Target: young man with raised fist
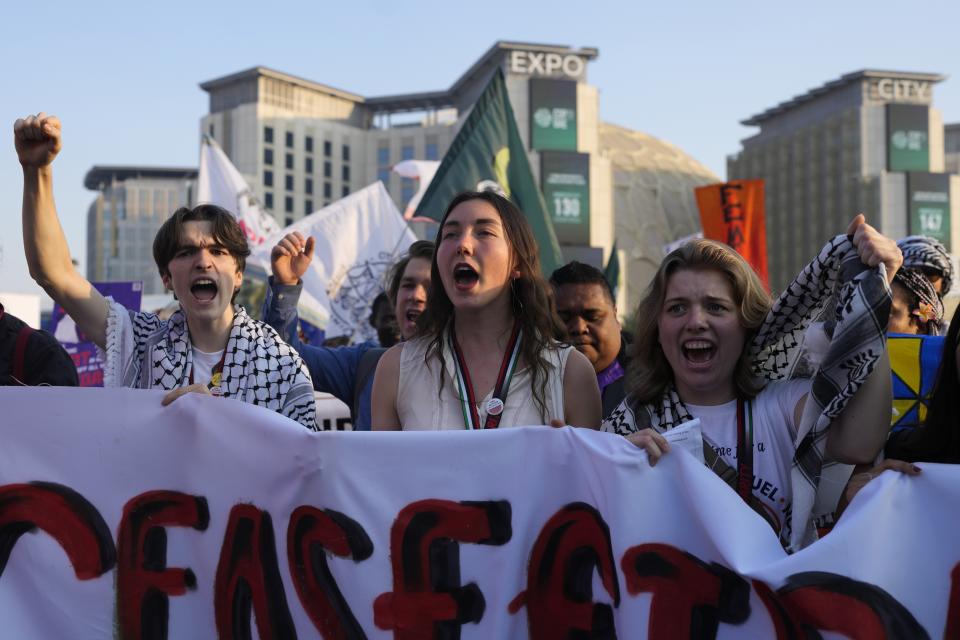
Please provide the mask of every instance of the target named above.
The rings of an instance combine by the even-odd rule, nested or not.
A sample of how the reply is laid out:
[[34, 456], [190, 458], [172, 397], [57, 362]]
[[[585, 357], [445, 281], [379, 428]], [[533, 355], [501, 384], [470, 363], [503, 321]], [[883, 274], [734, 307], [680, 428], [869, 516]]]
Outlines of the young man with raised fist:
[[311, 429], [316, 428], [312, 382], [297, 352], [283, 342], [272, 328], [254, 320], [234, 300], [242, 282], [245, 260], [250, 252], [241, 228], [229, 212], [212, 204], [179, 209], [160, 227], [152, 251], [164, 284], [180, 301], [180, 309], [164, 322], [152, 313], [135, 313], [102, 296], [74, 267], [56, 211], [53, 194], [52, 163], [61, 148], [61, 127], [58, 118], [43, 113], [17, 120], [14, 126], [15, 147], [24, 173], [22, 221], [25, 252], [31, 276], [74, 320], [80, 329], [105, 353], [104, 385], [166, 390], [165, 405], [189, 391], [235, 398], [277, 411]]

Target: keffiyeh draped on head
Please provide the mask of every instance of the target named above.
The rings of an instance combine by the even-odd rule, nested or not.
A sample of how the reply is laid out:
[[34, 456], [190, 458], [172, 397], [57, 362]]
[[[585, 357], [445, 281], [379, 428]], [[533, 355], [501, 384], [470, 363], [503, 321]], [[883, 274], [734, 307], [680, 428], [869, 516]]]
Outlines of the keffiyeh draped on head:
[[[868, 268], [861, 261], [848, 236], [837, 236], [830, 241], [813, 261], [807, 265], [776, 301], [749, 347], [753, 371], [760, 382], [812, 376], [811, 388], [798, 429], [797, 445], [791, 475], [793, 502], [792, 524], [782, 532], [789, 535], [789, 547], [794, 551], [817, 539], [813, 524], [815, 498], [821, 477], [826, 439], [830, 425], [875, 368], [885, 348], [885, 332], [891, 300], [884, 267]], [[623, 434], [649, 426], [626, 423], [649, 420], [650, 426], [662, 432], [692, 418], [674, 388], [670, 385], [660, 401], [641, 407], [629, 407], [629, 397], [605, 423], [604, 429]], [[829, 316], [823, 328], [832, 338], [818, 366], [811, 368], [803, 347], [807, 330], [813, 322]]]
[[899, 284], [918, 299], [918, 309], [911, 309], [911, 314], [917, 317], [919, 321], [923, 323], [923, 327], [932, 335], [936, 335], [944, 316], [944, 305], [934, 287], [923, 273], [913, 268], [900, 268], [894, 276], [894, 282]]
[[903, 267], [932, 270], [941, 274], [943, 278], [942, 292], [947, 293], [952, 285], [953, 269], [949, 254], [941, 243], [935, 239], [927, 236], [917, 235], [911, 235], [900, 240], [896, 243], [902, 252], [904, 260]]

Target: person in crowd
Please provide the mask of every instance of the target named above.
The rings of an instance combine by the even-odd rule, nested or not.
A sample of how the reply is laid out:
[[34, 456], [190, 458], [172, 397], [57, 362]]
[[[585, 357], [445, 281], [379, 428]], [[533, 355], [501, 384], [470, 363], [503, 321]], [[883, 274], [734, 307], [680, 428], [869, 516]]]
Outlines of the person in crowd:
[[960, 464], [960, 404], [956, 401], [960, 393], [960, 317], [960, 307], [954, 314], [945, 338], [940, 362], [924, 422], [917, 427], [892, 432], [884, 447], [884, 460], [875, 465], [859, 465], [847, 485], [840, 507], [841, 511], [865, 485], [887, 470], [899, 472], [909, 476], [916, 476], [922, 471], [915, 463], [929, 462], [934, 463]]
[[431, 275], [430, 266], [434, 251], [433, 242], [421, 240], [414, 242], [388, 273], [388, 288], [386, 299], [392, 308], [388, 315], [375, 300], [370, 323], [377, 328], [381, 342], [371, 341], [339, 347], [318, 347], [300, 342], [295, 330], [298, 322], [297, 305], [302, 289], [302, 278], [311, 263], [315, 244], [313, 238], [305, 238], [300, 232], [292, 232], [281, 239], [271, 252], [272, 274], [261, 315], [280, 335], [299, 351], [310, 372], [316, 390], [332, 394], [350, 407], [354, 431], [369, 431], [371, 423], [371, 401], [375, 367], [384, 346], [391, 346], [392, 332], [398, 330], [402, 341], [412, 338], [417, 331], [416, 321], [425, 308]]
[[493, 192], [464, 192], [453, 199], [441, 220], [431, 271], [431, 282], [427, 307], [418, 319], [418, 336], [387, 351], [378, 366], [374, 383], [373, 428], [385, 430], [475, 429], [560, 423], [596, 429], [600, 422], [600, 400], [594, 370], [584, 355], [553, 340], [564, 331], [555, 313], [550, 288], [539, 270], [539, 251], [528, 222], [518, 208], [507, 199]]
[[[814, 534], [810, 512], [824, 459], [851, 464], [871, 462], [883, 445], [889, 426], [892, 397], [890, 372], [883, 335], [889, 309], [889, 282], [900, 267], [901, 254], [893, 241], [881, 235], [858, 214], [844, 235], [833, 239], [773, 306], [760, 280], [747, 262], [727, 245], [708, 240], [693, 240], [666, 256], [639, 306], [626, 399], [604, 424], [604, 430], [624, 435], [648, 453], [651, 466], [671, 448], [661, 432], [694, 418], [700, 418], [706, 464], [740, 494], [793, 549], [809, 543]], [[815, 379], [790, 379], [803, 336], [836, 293], [834, 283], [843, 278], [833, 333], [842, 361], [821, 361]], [[790, 515], [800, 492], [808, 513]], [[833, 419], [824, 407], [842, 410]]]
[[74, 268], [54, 204], [52, 162], [61, 149], [61, 129], [59, 119], [42, 113], [15, 121], [14, 129], [15, 147], [24, 172], [23, 233], [25, 252], [31, 275], [50, 296], [61, 305], [93, 343], [105, 351], [104, 385], [166, 390], [165, 406], [187, 392], [221, 395], [272, 409], [314, 430], [316, 426], [312, 384], [300, 358], [269, 326], [251, 319], [234, 300], [242, 282], [245, 259], [250, 253], [243, 230], [229, 212], [212, 204], [180, 209], [164, 222], [154, 239], [153, 254], [164, 285], [179, 300], [180, 308], [165, 322], [152, 313], [129, 311], [112, 300], [106, 299]]
[[549, 281], [554, 289], [557, 311], [566, 328], [566, 339], [591, 362], [596, 374], [601, 396], [603, 417], [608, 416], [624, 399], [624, 379], [627, 366], [627, 340], [617, 316], [617, 309], [612, 289], [601, 271], [592, 266], [577, 261], [573, 261], [553, 271]]
[[45, 331], [33, 329], [21, 320], [5, 311], [4, 307], [0, 303], [0, 386], [79, 386], [78, 375], [73, 361], [69, 355], [52, 335]]
[[907, 268], [918, 269], [924, 274], [934, 287], [941, 300], [952, 288], [953, 266], [946, 248], [938, 241], [931, 237], [919, 235], [912, 235], [901, 239], [897, 243], [903, 254], [903, 266]]
[[891, 284], [892, 300], [889, 322], [887, 328], [888, 333], [895, 334], [922, 335], [937, 335], [943, 322], [944, 310], [943, 302], [931, 281], [917, 268], [903, 267], [897, 271]]
[[402, 339], [397, 322], [395, 311], [386, 292], [381, 292], [376, 296], [371, 305], [370, 325], [376, 330], [379, 347], [388, 348], [396, 344]]
[[960, 404], [957, 400], [960, 395], [960, 313], [955, 312], [945, 339], [940, 363], [924, 423], [913, 429], [892, 433], [883, 451], [886, 458], [910, 462], [928, 462], [960, 464]]

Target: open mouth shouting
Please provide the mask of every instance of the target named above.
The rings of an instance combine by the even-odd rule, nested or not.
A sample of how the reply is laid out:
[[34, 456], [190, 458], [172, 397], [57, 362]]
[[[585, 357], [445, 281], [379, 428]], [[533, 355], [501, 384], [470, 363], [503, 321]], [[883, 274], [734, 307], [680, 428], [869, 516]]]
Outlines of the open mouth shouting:
[[468, 264], [462, 262], [455, 265], [453, 272], [454, 282], [455, 286], [458, 291], [467, 292], [474, 288], [479, 282], [479, 275], [475, 268]]
[[404, 315], [404, 321], [410, 324], [415, 325], [419, 317], [423, 311], [423, 306], [419, 306], [415, 308], [408, 308]]
[[710, 363], [717, 351], [717, 347], [711, 341], [700, 339], [690, 340], [683, 343], [682, 348], [682, 352], [685, 359], [690, 363], [696, 365], [704, 365]]
[[215, 281], [209, 278], [199, 278], [191, 284], [190, 292], [196, 301], [203, 302], [210, 302], [216, 298], [218, 291], [218, 287]]

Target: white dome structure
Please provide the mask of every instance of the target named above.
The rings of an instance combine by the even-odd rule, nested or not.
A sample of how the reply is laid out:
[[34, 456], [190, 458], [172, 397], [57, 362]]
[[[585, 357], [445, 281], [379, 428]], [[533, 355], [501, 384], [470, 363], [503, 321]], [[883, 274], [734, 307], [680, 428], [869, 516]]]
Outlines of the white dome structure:
[[722, 180], [700, 163], [673, 145], [644, 133], [602, 122], [599, 130], [601, 155], [611, 162], [613, 189], [614, 235], [622, 260], [623, 292], [619, 297], [621, 315], [631, 316], [664, 255], [664, 247], [672, 242], [700, 231], [701, 227], [694, 191], [696, 187]]

